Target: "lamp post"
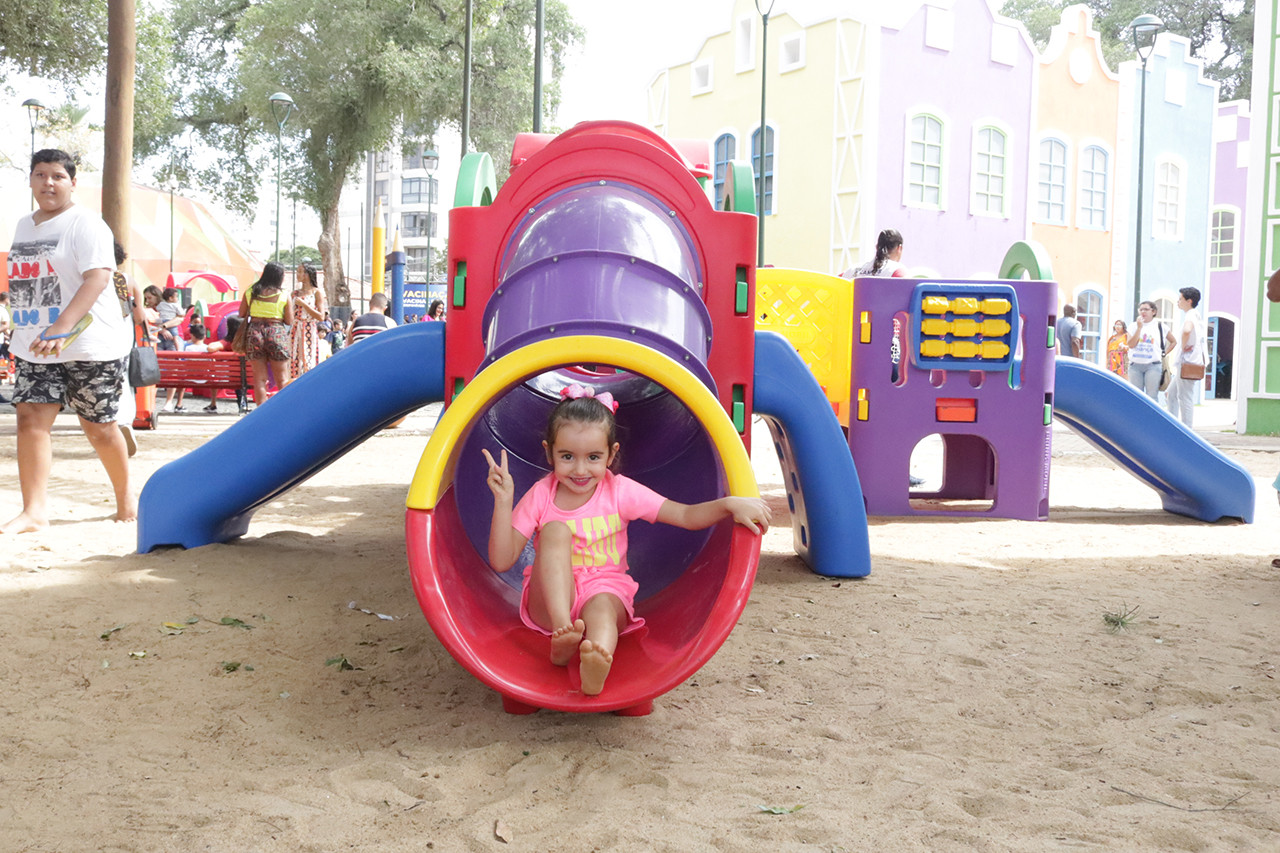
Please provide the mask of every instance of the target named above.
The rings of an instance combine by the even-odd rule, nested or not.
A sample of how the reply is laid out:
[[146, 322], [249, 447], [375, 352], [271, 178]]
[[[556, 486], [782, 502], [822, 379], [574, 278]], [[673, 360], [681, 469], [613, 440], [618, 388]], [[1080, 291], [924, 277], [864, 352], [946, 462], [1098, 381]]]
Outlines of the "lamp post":
[[426, 301], [429, 306], [429, 297], [432, 271], [431, 242], [433, 227], [434, 178], [433, 174], [439, 163], [439, 154], [434, 150], [423, 151], [423, 165], [428, 173], [427, 187], [428, 203], [427, 236], [427, 264], [425, 280], [427, 287]]
[[755, 0], [755, 6], [762, 19], [761, 97], [761, 113], [758, 133], [759, 145], [759, 164], [756, 177], [757, 191], [758, 241], [758, 253], [757, 266], [764, 266], [764, 257], [765, 211], [764, 207], [765, 187], [765, 162], [767, 138], [766, 111], [767, 65], [767, 34], [768, 22], [775, 0], [768, 0], [768, 6], [761, 8], [761, 0]]
[[174, 271], [175, 265], [175, 216], [174, 212], [175, 204], [175, 192], [177, 181], [175, 159], [171, 152], [171, 160], [166, 182], [169, 197], [170, 215], [170, 255], [169, 262], [171, 275]]
[[295, 107], [294, 101], [289, 95], [281, 91], [273, 94], [269, 98], [272, 115], [277, 124], [277, 195], [275, 211], [275, 254], [279, 256], [280, 209], [281, 193], [281, 139], [284, 126]]
[[[35, 133], [38, 121], [38, 113], [46, 108], [44, 104], [39, 100], [35, 98], [29, 98], [23, 102], [22, 106], [28, 110], [30, 129], [30, 152], [33, 159], [35, 151]], [[31, 210], [35, 208], [34, 194], [32, 194], [31, 201]]]
[[1139, 126], [1136, 228], [1133, 311], [1135, 316], [1141, 300], [1141, 266], [1143, 231], [1143, 194], [1144, 172], [1146, 73], [1147, 62], [1154, 48], [1157, 35], [1163, 27], [1163, 21], [1154, 15], [1144, 14], [1134, 19], [1131, 24], [1132, 34], [1135, 48], [1141, 60], [1141, 88]]

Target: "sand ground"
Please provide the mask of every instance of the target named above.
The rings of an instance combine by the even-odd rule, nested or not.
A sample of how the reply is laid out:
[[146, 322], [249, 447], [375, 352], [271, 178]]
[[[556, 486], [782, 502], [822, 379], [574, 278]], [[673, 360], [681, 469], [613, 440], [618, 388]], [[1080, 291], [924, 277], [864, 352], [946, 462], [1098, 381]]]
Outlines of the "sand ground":
[[[109, 487], [89, 447], [71, 421], [57, 425], [53, 487], [56, 521], [48, 531], [0, 541], [0, 849], [18, 851], [465, 851], [1258, 850], [1280, 850], [1280, 574], [1269, 563], [1280, 551], [1280, 513], [1271, 484], [1280, 465], [1280, 439], [1248, 439], [1225, 432], [1234, 410], [1219, 404], [1203, 413], [1205, 434], [1255, 475], [1259, 503], [1255, 524], [1203, 524], [1162, 512], [1154, 493], [1066, 431], [1056, 432], [1049, 521], [878, 519], [871, 521], [872, 575], [856, 581], [816, 577], [793, 555], [780, 473], [767, 452], [755, 454], [761, 489], [783, 517], [767, 537], [752, 599], [726, 645], [693, 679], [658, 700], [652, 716], [505, 715], [498, 698], [455, 663], [432, 636], [409, 586], [402, 535], [403, 496], [433, 420], [416, 415], [258, 512], [247, 537], [234, 543], [137, 555], [134, 526], [112, 523]], [[134, 469], [139, 480], [234, 421], [234, 416], [187, 416], [143, 436]], [[0, 513], [18, 508], [13, 414], [0, 414]], [[1136, 607], [1128, 628], [1111, 634], [1102, 615]]]

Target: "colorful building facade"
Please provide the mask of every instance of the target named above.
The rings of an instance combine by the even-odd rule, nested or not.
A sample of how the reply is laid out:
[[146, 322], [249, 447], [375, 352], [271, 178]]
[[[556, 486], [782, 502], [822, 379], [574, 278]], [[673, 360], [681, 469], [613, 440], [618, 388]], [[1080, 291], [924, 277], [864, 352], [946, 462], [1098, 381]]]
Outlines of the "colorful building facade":
[[1257, 0], [1255, 7], [1255, 33], [1252, 88], [1253, 115], [1250, 150], [1250, 179], [1246, 207], [1243, 273], [1242, 333], [1238, 350], [1238, 430], [1251, 433], [1280, 433], [1280, 303], [1269, 302], [1266, 297], [1266, 279], [1280, 267], [1280, 55], [1280, 0]]
[[[1252, 164], [1242, 170], [1253, 134], [1247, 105], [1218, 105], [1218, 89], [1183, 37], [1161, 32], [1142, 75], [1137, 60], [1109, 70], [1087, 6], [1065, 8], [1042, 56], [1021, 24], [998, 13], [1002, 0], [909, 0], [892, 4], [851, 2], [835, 14], [808, 21], [805, 3], [779, 1], [769, 20], [765, 158], [765, 264], [840, 273], [872, 257], [877, 231], [891, 226], [905, 235], [904, 261], [912, 273], [964, 278], [993, 275], [1010, 244], [1030, 238], [1046, 246], [1064, 302], [1074, 303], [1086, 329], [1085, 358], [1102, 363], [1114, 321], [1133, 322], [1137, 300], [1155, 300], [1166, 320], [1174, 323], [1178, 288], [1199, 287], [1214, 335], [1215, 364], [1204, 393], [1218, 397], [1233, 393], [1245, 302], [1251, 292], [1239, 257], [1250, 208], [1242, 196]], [[715, 144], [717, 178], [734, 158], [760, 164], [753, 156], [760, 124], [761, 20], [753, 1], [733, 0], [728, 30], [709, 37], [692, 61], [660, 71], [650, 90], [651, 125], [670, 137], [704, 137]], [[1143, 127], [1142, 228], [1137, 224], [1138, 143]], [[1140, 242], [1141, 271], [1134, 274]]]

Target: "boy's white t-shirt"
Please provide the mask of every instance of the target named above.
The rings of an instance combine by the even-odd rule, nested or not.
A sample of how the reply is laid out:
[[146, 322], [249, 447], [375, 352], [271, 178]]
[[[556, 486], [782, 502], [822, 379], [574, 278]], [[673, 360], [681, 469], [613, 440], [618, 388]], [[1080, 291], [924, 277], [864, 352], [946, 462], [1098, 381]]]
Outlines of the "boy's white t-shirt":
[[85, 361], [107, 361], [122, 358], [131, 350], [132, 338], [129, 319], [122, 317], [118, 300], [109, 280], [90, 311], [92, 323], [57, 356], [34, 356], [30, 345], [66, 308], [84, 282], [84, 273], [96, 269], [114, 270], [114, 240], [110, 229], [97, 214], [75, 204], [53, 218], [38, 224], [34, 220], [34, 214], [22, 217], [17, 223], [8, 259], [8, 269], [13, 331], [10, 347], [13, 355], [34, 363]]

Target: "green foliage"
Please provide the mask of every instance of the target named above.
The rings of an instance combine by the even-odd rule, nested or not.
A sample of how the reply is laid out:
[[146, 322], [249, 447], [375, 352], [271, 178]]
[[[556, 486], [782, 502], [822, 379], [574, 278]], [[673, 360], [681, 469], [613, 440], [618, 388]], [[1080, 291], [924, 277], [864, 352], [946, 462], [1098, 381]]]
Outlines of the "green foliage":
[[1105, 61], [1114, 71], [1122, 61], [1137, 59], [1129, 24], [1140, 14], [1153, 14], [1162, 19], [1167, 30], [1190, 40], [1192, 55], [1205, 61], [1205, 76], [1220, 82], [1220, 100], [1249, 99], [1251, 81], [1254, 4], [1245, 0], [1007, 0], [1001, 11], [1004, 15], [1023, 22], [1040, 50], [1047, 45], [1052, 27], [1059, 23], [1062, 8], [1082, 2], [1093, 10], [1095, 28], [1100, 33]]
[[19, 71], [34, 76], [46, 77], [66, 83], [73, 83], [104, 70], [106, 50], [106, 0], [0, 0], [0, 80], [6, 72]]
[[298, 264], [305, 262], [315, 264], [319, 264], [322, 260], [319, 250], [313, 246], [299, 245], [289, 249], [282, 249], [274, 253], [269, 260], [278, 262], [285, 266], [286, 270], [291, 270], [296, 268]]
[[[253, 209], [259, 189], [270, 184], [278, 124], [271, 114], [267, 96], [279, 90], [290, 94], [298, 108], [283, 127], [284, 185], [320, 214], [323, 230], [318, 245], [325, 258], [326, 282], [343, 282], [337, 209], [342, 188], [367, 153], [385, 148], [396, 137], [429, 141], [441, 126], [459, 124], [465, 0], [255, 0], [174, 0], [171, 21], [175, 52], [169, 88], [177, 120], [173, 127], [151, 126], [149, 140], [139, 148], [155, 155], [174, 148], [177, 127], [189, 127], [199, 145], [220, 153], [213, 167], [193, 171], [184, 157], [175, 154], [173, 170], [188, 173], [195, 183], [216, 192], [227, 207], [247, 212]], [[473, 37], [472, 139], [475, 146], [492, 152], [504, 163], [515, 133], [531, 126], [534, 0], [474, 0]], [[556, 80], [567, 48], [582, 36], [561, 0], [546, 3], [546, 47]], [[548, 113], [559, 101], [555, 82], [543, 87]], [[330, 298], [341, 305], [346, 294], [336, 291]]]

